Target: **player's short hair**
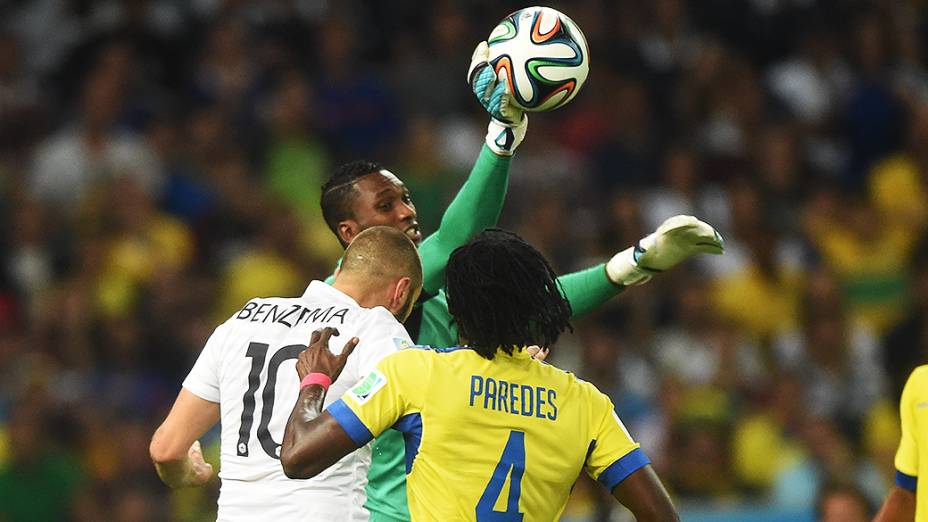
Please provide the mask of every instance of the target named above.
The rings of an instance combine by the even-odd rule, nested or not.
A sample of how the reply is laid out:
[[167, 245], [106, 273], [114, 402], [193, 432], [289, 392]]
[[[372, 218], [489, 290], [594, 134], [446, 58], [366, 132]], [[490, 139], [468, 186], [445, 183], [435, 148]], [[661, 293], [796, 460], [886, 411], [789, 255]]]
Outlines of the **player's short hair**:
[[347, 247], [339, 269], [339, 273], [359, 275], [373, 282], [379, 279], [392, 279], [402, 277], [410, 277], [413, 288], [421, 287], [423, 279], [421, 261], [416, 246], [407, 235], [395, 228], [386, 226], [373, 226], [359, 233]]
[[468, 346], [487, 359], [493, 359], [498, 348], [511, 356], [514, 349], [532, 345], [550, 347], [564, 330], [573, 330], [570, 324], [571, 308], [556, 279], [557, 275], [541, 253], [514, 233], [498, 229], [487, 229], [452, 253], [446, 268], [447, 297], [449, 310], [458, 324], [460, 335]]
[[343, 220], [353, 218], [352, 204], [357, 194], [355, 183], [360, 178], [384, 169], [382, 165], [376, 162], [365, 160], [356, 160], [338, 167], [332, 175], [321, 188], [321, 209], [327, 225], [345, 246], [338, 232], [338, 224]]

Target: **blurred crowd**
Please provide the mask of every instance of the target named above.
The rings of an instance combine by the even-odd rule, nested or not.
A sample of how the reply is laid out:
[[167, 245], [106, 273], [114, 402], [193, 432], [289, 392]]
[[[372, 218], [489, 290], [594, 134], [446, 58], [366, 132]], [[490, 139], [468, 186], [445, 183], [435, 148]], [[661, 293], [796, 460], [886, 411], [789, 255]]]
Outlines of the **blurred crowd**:
[[[928, 359], [928, 82], [925, 2], [914, 0], [652, 0], [553, 2], [584, 29], [592, 54], [589, 82], [567, 109], [530, 116], [529, 134], [515, 157], [503, 223], [539, 247], [562, 273], [604, 261], [677, 213], [693, 214], [715, 225], [727, 241], [724, 257], [705, 256], [619, 296], [592, 316], [575, 320], [576, 333], [560, 340], [550, 360], [606, 390], [679, 504], [706, 510], [748, 504], [801, 513], [827, 510], [829, 491], [845, 497], [864, 519], [891, 486], [898, 427], [896, 401], [910, 369]], [[487, 118], [466, 87], [465, 74], [473, 46], [506, 14], [525, 5], [510, 1], [144, 0], [0, 0], [0, 521], [207, 520], [215, 516], [216, 480], [209, 488], [172, 493], [160, 484], [148, 458], [147, 443], [211, 330], [252, 296], [299, 295], [311, 279], [328, 276], [341, 250], [321, 219], [318, 189], [335, 166], [358, 157], [383, 162], [409, 185], [425, 233], [433, 231], [480, 149]], [[579, 482], [564, 518], [572, 520], [618, 520], [623, 516], [590, 481]], [[206, 458], [217, 461], [216, 434], [210, 435]]]

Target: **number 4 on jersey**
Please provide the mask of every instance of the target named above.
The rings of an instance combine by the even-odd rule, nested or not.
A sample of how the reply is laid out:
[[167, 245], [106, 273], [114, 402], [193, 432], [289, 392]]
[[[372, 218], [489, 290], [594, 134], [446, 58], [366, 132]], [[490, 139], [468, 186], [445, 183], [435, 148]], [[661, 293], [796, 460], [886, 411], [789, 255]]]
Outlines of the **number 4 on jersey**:
[[[524, 432], [518, 431], [511, 431], [500, 460], [496, 466], [492, 476], [476, 507], [476, 518], [478, 522], [522, 522], [523, 514], [519, 512], [519, 501], [521, 493], [521, 482], [525, 467]], [[494, 507], [503, 489], [507, 476], [511, 477], [506, 512], [495, 511]]]

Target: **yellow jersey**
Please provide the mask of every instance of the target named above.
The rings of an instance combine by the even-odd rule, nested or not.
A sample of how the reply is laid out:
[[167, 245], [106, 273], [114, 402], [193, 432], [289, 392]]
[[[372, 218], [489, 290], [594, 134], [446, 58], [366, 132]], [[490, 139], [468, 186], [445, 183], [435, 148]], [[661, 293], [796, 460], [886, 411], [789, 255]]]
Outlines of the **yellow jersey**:
[[901, 439], [895, 458], [896, 475], [895, 479], [897, 486], [916, 493], [916, 522], [928, 522], [928, 480], [918, 481], [920, 472], [928, 475], [928, 364], [918, 367], [913, 371], [905, 385], [900, 402], [901, 430]]
[[384, 358], [371, 373], [326, 409], [360, 447], [390, 427], [405, 434], [407, 490], [412, 520], [550, 521], [558, 518], [582, 469], [611, 491], [629, 475], [650, 462], [616, 415], [612, 401], [593, 386], [564, 371], [533, 359], [521, 349], [510, 356], [498, 351], [492, 362], [466, 347], [435, 350], [406, 349]]

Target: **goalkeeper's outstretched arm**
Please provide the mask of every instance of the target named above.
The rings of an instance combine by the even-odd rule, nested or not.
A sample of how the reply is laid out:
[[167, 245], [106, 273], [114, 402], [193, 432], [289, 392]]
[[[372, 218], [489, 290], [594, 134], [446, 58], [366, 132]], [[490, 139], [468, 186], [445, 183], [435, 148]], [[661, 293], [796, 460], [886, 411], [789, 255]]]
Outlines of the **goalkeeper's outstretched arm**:
[[615, 255], [606, 263], [559, 277], [558, 281], [571, 306], [574, 317], [588, 313], [622, 291], [626, 287], [645, 283], [655, 275], [676, 265], [698, 253], [723, 254], [724, 242], [712, 226], [693, 217], [680, 215], [669, 218], [653, 233], [643, 238], [635, 245]]

